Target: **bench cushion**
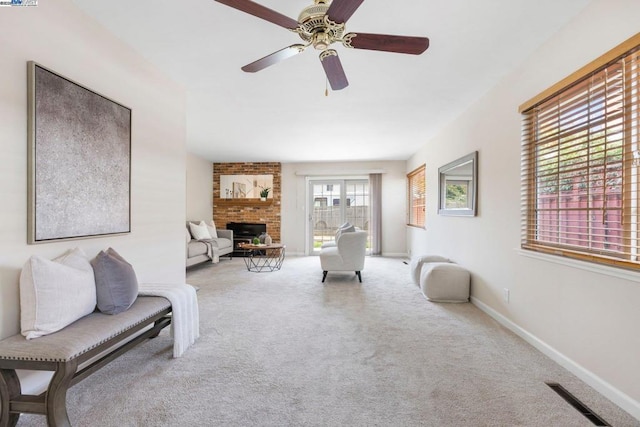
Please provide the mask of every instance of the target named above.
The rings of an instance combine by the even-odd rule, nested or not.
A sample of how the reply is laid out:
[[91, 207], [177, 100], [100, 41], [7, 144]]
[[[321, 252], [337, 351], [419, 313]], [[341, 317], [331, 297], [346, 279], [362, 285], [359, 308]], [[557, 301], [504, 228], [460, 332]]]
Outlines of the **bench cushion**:
[[129, 310], [115, 315], [108, 315], [96, 312], [84, 317], [55, 333], [33, 340], [27, 340], [21, 335], [15, 335], [0, 341], [0, 359], [45, 361], [54, 362], [67, 362], [81, 355], [125, 331], [142, 323], [170, 306], [169, 300], [161, 297], [148, 297], [138, 297]]

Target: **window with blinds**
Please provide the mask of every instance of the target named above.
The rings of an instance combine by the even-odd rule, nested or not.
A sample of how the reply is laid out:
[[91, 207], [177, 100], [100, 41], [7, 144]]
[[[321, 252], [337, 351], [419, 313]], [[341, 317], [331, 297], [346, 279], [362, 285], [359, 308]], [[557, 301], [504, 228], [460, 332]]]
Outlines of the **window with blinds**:
[[408, 226], [424, 227], [425, 225], [426, 190], [425, 167], [424, 165], [407, 174], [408, 190]]
[[640, 38], [639, 34], [519, 108], [523, 116], [522, 153], [522, 247], [558, 255], [625, 267], [640, 269], [640, 145], [639, 134], [640, 112]]

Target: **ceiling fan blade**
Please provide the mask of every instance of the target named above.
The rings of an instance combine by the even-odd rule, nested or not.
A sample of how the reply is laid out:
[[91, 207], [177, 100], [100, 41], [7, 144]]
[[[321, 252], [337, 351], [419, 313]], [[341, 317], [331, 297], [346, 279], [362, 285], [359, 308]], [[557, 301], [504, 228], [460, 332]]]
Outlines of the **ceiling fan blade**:
[[299, 25], [297, 21], [259, 4], [249, 0], [215, 0], [215, 1], [252, 15], [288, 29], [295, 29]]
[[359, 33], [349, 33], [343, 37], [344, 45], [351, 48], [383, 51], [401, 53], [418, 55], [424, 52], [429, 46], [429, 39], [425, 37], [415, 37], [377, 34]]
[[326, 13], [327, 17], [332, 21], [338, 23], [345, 23], [352, 15], [358, 8], [363, 2], [365, 0], [333, 0], [329, 8]]
[[332, 49], [324, 50], [320, 55], [320, 59], [331, 87], [335, 91], [343, 89], [348, 86], [348, 81], [345, 74], [340, 60], [336, 51]]
[[307, 46], [300, 44], [296, 44], [285, 48], [264, 57], [256, 61], [242, 67], [242, 70], [246, 72], [256, 72], [275, 64], [281, 61], [296, 55], [304, 50]]

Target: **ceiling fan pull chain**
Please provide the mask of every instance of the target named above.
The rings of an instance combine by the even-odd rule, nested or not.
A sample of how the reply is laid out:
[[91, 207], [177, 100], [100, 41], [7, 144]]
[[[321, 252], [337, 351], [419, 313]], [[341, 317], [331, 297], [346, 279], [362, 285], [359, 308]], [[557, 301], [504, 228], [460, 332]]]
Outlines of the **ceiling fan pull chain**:
[[328, 97], [329, 92], [328, 89], [328, 78], [325, 78], [325, 97]]

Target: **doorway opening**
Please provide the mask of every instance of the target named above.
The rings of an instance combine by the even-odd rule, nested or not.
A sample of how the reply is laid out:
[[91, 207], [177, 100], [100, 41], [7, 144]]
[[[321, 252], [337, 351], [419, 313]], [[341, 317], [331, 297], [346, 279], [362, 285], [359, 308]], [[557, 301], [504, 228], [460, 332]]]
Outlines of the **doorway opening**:
[[[334, 240], [338, 227], [346, 222], [350, 223], [358, 229], [369, 231], [370, 215], [370, 206], [369, 183], [368, 178], [355, 178], [353, 179], [315, 179], [309, 180], [308, 202], [308, 217], [309, 221], [307, 241], [308, 253], [314, 255], [319, 254], [322, 244]], [[370, 245], [368, 241], [367, 250], [369, 251]]]

